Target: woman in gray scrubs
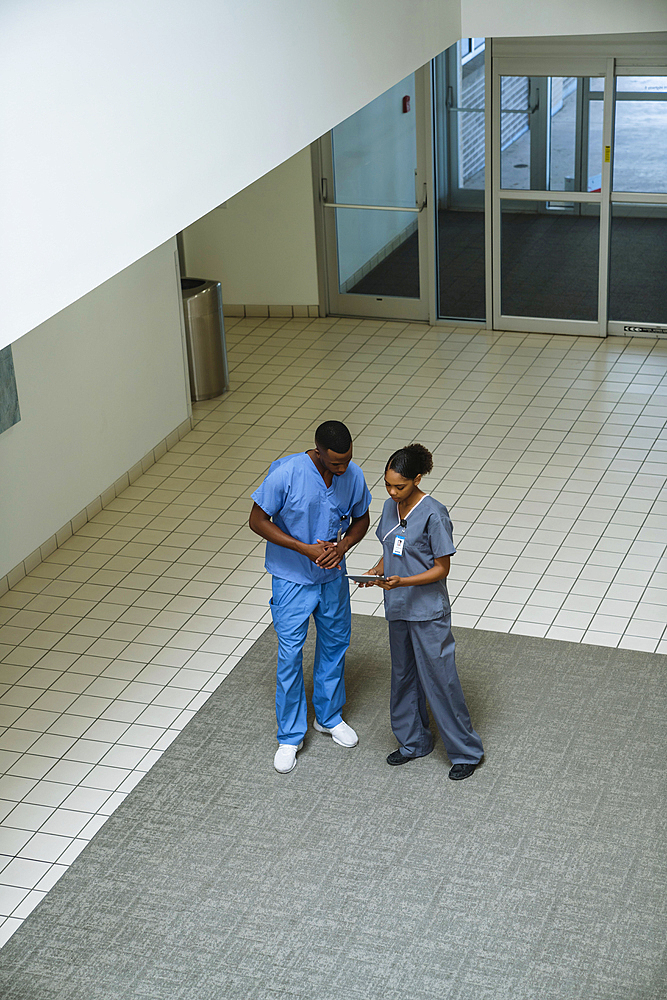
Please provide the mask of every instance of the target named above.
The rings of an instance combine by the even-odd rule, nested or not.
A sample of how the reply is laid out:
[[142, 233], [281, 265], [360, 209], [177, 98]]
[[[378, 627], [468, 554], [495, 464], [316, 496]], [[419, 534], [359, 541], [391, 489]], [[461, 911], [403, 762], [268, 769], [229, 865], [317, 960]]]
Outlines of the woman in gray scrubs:
[[383, 556], [369, 574], [385, 577], [374, 582], [384, 590], [385, 613], [389, 626], [392, 667], [391, 686], [391, 726], [400, 746], [386, 758], [389, 765], [399, 765], [431, 753], [433, 746], [426, 703], [427, 699], [452, 764], [449, 775], [452, 780], [461, 780], [470, 776], [483, 757], [483, 748], [479, 735], [473, 729], [455, 665], [455, 644], [451, 629], [451, 612], [446, 583], [451, 557], [456, 551], [452, 541], [452, 526], [446, 507], [419, 488], [421, 478], [433, 469], [432, 455], [423, 445], [411, 444], [394, 453], [386, 464], [385, 483], [388, 494], [376, 534], [383, 546]]

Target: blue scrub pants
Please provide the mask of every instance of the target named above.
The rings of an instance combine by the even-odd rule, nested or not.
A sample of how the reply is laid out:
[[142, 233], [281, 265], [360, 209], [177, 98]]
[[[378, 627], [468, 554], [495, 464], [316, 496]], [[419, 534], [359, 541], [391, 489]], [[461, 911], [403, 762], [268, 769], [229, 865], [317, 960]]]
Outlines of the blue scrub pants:
[[405, 756], [422, 756], [432, 752], [433, 743], [426, 703], [426, 698], [452, 764], [463, 763], [477, 763], [484, 754], [481, 739], [472, 726], [455, 664], [455, 644], [450, 625], [449, 615], [430, 621], [393, 620], [388, 622], [392, 665], [390, 710], [392, 729]]
[[274, 628], [279, 641], [276, 694], [276, 714], [278, 725], [278, 742], [298, 745], [307, 732], [307, 708], [302, 665], [302, 655], [311, 613], [315, 621], [317, 636], [313, 672], [314, 689], [313, 700], [317, 721], [326, 728], [332, 728], [342, 720], [341, 710], [345, 702], [344, 661], [351, 634], [351, 612], [348, 580], [341, 571], [335, 580], [324, 584], [301, 585], [273, 576], [271, 607]]

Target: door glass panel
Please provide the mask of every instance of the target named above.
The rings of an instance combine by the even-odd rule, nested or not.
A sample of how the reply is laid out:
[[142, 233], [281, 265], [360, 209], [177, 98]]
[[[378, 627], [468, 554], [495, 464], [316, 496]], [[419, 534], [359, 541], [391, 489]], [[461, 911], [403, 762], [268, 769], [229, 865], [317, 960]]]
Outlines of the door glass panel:
[[529, 77], [501, 77], [501, 187], [507, 189], [530, 189], [530, 129], [529, 98]]
[[568, 191], [587, 191], [599, 189], [601, 180], [602, 136], [602, 101], [597, 97], [591, 101], [589, 95], [596, 78], [570, 77], [501, 77], [501, 188], [506, 189]]
[[346, 204], [415, 207], [415, 173], [417, 166], [415, 96], [414, 73], [334, 128], [332, 132], [335, 202]]
[[485, 43], [483, 38], [461, 39], [435, 60], [435, 173], [436, 185], [435, 210], [437, 297], [439, 318], [452, 319], [485, 320], [485, 230], [484, 217], [485, 157]]
[[667, 77], [619, 77], [616, 82], [617, 94], [628, 93], [642, 93], [642, 100], [617, 99], [615, 114], [613, 189], [617, 191], [656, 193], [667, 193], [667, 99]]
[[596, 206], [588, 206], [590, 214], [555, 214], [549, 211], [546, 202], [520, 202], [501, 199], [501, 310], [504, 315], [595, 321], [598, 316], [599, 219]]
[[[335, 227], [339, 293], [420, 299], [418, 224], [416, 179], [417, 156], [415, 93], [415, 76], [411, 75], [332, 129], [334, 200], [337, 204], [381, 206], [367, 209], [345, 208], [330, 210], [335, 217]], [[412, 211], [395, 211], [394, 208], [408, 208]]]
[[559, 191], [575, 189], [577, 143], [576, 139], [577, 123], [577, 79], [573, 77], [551, 77], [550, 82], [550, 90], [549, 119], [547, 131], [548, 162], [549, 168], [547, 189]]
[[667, 205], [630, 205], [614, 203], [612, 207], [612, 213], [609, 280], [609, 319], [629, 323], [648, 323], [667, 324], [667, 282], [665, 278], [665, 262], [667, 258]]
[[484, 191], [485, 185], [485, 135], [484, 96], [482, 92], [479, 110], [474, 112], [464, 111], [456, 113], [456, 123], [457, 129], [456, 140], [459, 152], [458, 161], [458, 184], [460, 189], [467, 190]]
[[585, 158], [587, 162], [587, 174], [588, 182], [587, 191], [601, 191], [601, 183], [603, 123], [604, 106], [602, 100], [590, 100], [588, 104], [588, 129], [587, 154]]
[[359, 209], [335, 209], [338, 244], [338, 263], [339, 289], [342, 294], [358, 294], [391, 297], [420, 298], [419, 273], [419, 253], [417, 227], [417, 215], [412, 213]]

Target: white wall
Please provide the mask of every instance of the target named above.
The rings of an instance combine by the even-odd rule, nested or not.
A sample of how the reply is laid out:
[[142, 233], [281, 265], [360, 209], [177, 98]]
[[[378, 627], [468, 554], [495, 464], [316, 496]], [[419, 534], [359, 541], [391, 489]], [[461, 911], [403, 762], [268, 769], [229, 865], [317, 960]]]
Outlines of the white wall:
[[20, 339], [12, 346], [22, 420], [0, 436], [0, 578], [115, 481], [188, 416], [175, 260], [175, 240], [171, 240]]
[[487, 36], [485, 37], [596, 34], [602, 33], [653, 32], [667, 30], [667, 3], [663, 0], [587, 0], [586, 4], [578, 0], [533, 0], [528, 4], [523, 0], [461, 0], [461, 37]]
[[185, 273], [220, 281], [224, 303], [242, 304], [301, 305], [318, 304], [318, 289], [310, 149], [306, 148], [295, 155], [189, 227], [184, 231]]
[[0, 7], [0, 88], [7, 97], [0, 108], [3, 149], [0, 161], [0, 300], [4, 304], [0, 347], [14, 340], [225, 201], [436, 55], [460, 36], [460, 0], [318, 0], [44, 0], [4, 0]]
[[[310, 149], [305, 148], [186, 229], [183, 234], [186, 273], [221, 281], [224, 302], [236, 304], [305, 305], [319, 302]], [[334, 129], [337, 174], [336, 200], [362, 204], [413, 205], [415, 200], [414, 169], [416, 162], [414, 77], [410, 75]], [[414, 217], [405, 213], [339, 212], [338, 227], [342, 281], [346, 280], [407, 226]], [[403, 114], [401, 100], [406, 93], [411, 99], [411, 112]]]
[[3, 148], [0, 160], [0, 299], [3, 303], [2, 348], [225, 201], [464, 36], [665, 30], [667, 22], [666, 0], [533, 0], [448, 0], [244, 0], [4, 0], [0, 6], [0, 88], [7, 98], [0, 106]]

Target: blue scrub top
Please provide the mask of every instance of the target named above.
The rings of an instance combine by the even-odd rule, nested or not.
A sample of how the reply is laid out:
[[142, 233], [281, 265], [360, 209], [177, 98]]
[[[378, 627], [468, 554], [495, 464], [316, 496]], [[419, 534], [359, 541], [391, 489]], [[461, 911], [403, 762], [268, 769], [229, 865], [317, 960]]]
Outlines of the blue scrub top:
[[[376, 534], [383, 546], [383, 563], [385, 577], [394, 575], [404, 577], [420, 574], [432, 568], [435, 559], [454, 554], [456, 550], [453, 543], [452, 526], [446, 506], [427, 494], [407, 515], [405, 529], [401, 528], [395, 501], [389, 498], [385, 502]], [[391, 591], [384, 591], [385, 617], [389, 620], [428, 621], [450, 613], [450, 606], [445, 579], [433, 583], [399, 588]], [[404, 535], [405, 539], [402, 556], [393, 553], [396, 535]]]
[[[354, 462], [350, 462], [344, 474], [333, 478], [332, 485], [328, 488], [310, 456], [304, 452], [273, 461], [265, 479], [252, 495], [253, 499], [287, 535], [311, 545], [318, 540], [335, 540], [339, 527], [344, 533], [352, 519], [363, 516], [368, 510], [372, 499], [361, 470]], [[340, 577], [340, 573], [345, 571], [345, 561], [341, 562], [341, 569], [322, 569], [302, 554], [267, 541], [265, 563], [266, 570], [274, 576], [296, 583], [306, 585], [326, 583]]]

